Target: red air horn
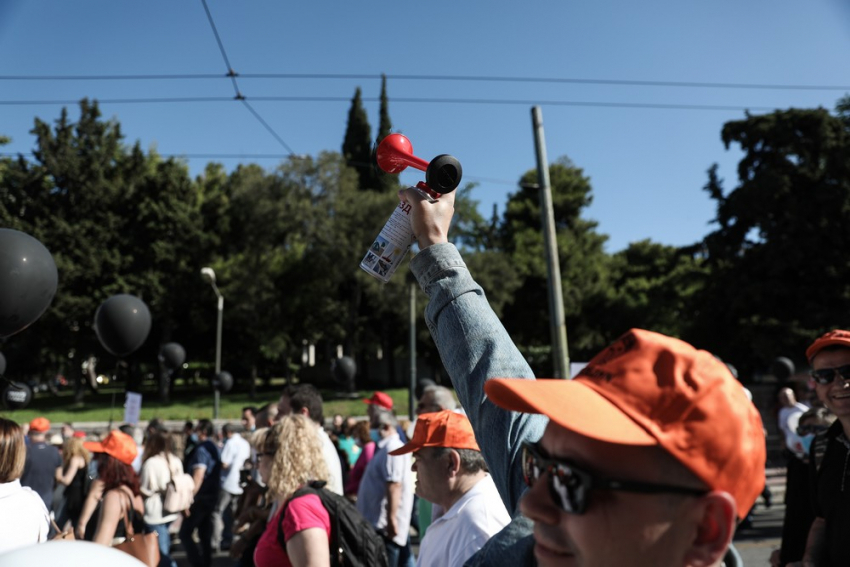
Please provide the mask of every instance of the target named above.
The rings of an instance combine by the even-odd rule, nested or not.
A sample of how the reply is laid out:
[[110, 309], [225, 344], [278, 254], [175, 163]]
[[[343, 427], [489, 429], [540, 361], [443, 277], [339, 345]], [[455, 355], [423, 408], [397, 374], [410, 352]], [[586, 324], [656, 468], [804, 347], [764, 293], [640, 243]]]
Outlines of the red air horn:
[[439, 155], [429, 162], [413, 155], [412, 145], [408, 138], [401, 134], [395, 133], [389, 135], [382, 140], [377, 149], [376, 156], [377, 163], [382, 170], [391, 174], [398, 174], [409, 166], [425, 172], [427, 189], [440, 194], [448, 193], [457, 189], [462, 177], [462, 168], [460, 162], [452, 156], [447, 154]]

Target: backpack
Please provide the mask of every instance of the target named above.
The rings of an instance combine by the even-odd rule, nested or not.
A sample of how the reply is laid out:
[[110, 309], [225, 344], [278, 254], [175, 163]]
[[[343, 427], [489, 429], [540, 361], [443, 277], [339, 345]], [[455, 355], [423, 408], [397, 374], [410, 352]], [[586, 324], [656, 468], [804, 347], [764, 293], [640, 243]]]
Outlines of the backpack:
[[182, 512], [189, 509], [194, 500], [194, 491], [195, 485], [193, 477], [187, 473], [183, 472], [175, 476], [172, 471], [170, 462], [166, 456], [166, 461], [168, 465], [170, 477], [163, 499], [163, 512], [171, 514]]
[[278, 524], [278, 541], [285, 551], [286, 545], [282, 525], [288, 504], [294, 499], [307, 494], [314, 494], [318, 496], [330, 517], [331, 531], [329, 543], [330, 553], [330, 566], [335, 567], [388, 567], [389, 563], [384, 542], [371, 523], [367, 521], [351, 502], [345, 498], [324, 488], [325, 481], [313, 481], [295, 492], [283, 507]]

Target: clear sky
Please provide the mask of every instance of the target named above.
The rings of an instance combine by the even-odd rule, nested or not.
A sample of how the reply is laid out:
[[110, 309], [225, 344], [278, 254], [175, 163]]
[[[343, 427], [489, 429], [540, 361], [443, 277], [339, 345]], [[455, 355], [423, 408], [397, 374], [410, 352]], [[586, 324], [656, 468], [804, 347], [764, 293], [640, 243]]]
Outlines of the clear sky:
[[[703, 190], [708, 167], [717, 162], [727, 190], [735, 186], [738, 148], [724, 149], [719, 137], [723, 123], [778, 108], [832, 108], [850, 88], [850, 4], [845, 0], [717, 0], [713, 2], [596, 0], [406, 2], [379, 0], [360, 2], [284, 2], [280, 0], [206, 0], [231, 69], [242, 75], [287, 74], [290, 78], [236, 78], [240, 91], [272, 133], [235, 96], [222, 52], [201, 0], [0, 0], [0, 134], [13, 138], [0, 152], [31, 152], [34, 141], [29, 133], [35, 117], [52, 122], [65, 104], [76, 119], [76, 101], [85, 96], [101, 100], [103, 115], [119, 120], [127, 140], [167, 155], [185, 155], [194, 175], [209, 161], [221, 161], [230, 170], [240, 162], [257, 162], [271, 170], [284, 155], [340, 151], [351, 97], [360, 85], [374, 133], [378, 124], [379, 74], [387, 74], [392, 127], [410, 137], [416, 154], [427, 160], [443, 152], [455, 155], [463, 163], [465, 180], [479, 183], [473, 194], [488, 218], [495, 203], [501, 211], [523, 172], [536, 168], [530, 107], [541, 105], [549, 162], [566, 155], [592, 179], [594, 202], [584, 215], [599, 222], [599, 231], [610, 236], [607, 248], [612, 253], [641, 238], [672, 245], [694, 244], [710, 230], [715, 207]], [[56, 76], [213, 75], [210, 79], [83, 80], [55, 79]], [[126, 102], [137, 99], [187, 99], [194, 102]], [[422, 172], [403, 172], [405, 183], [423, 179]], [[239, 158], [192, 157], [209, 155], [246, 156]], [[54, 78], [19, 80], [20, 75]], [[517, 79], [561, 79], [547, 82]], [[739, 87], [699, 86], [694, 83]]]

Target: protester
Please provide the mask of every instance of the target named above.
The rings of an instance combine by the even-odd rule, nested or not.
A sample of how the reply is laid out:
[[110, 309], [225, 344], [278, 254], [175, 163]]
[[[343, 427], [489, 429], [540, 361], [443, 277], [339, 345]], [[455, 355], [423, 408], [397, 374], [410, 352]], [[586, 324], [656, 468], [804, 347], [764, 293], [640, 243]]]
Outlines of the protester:
[[429, 385], [424, 388], [421, 396], [418, 401], [416, 409], [416, 414], [429, 413], [445, 410], [457, 410], [457, 402], [451, 390], [443, 386], [437, 385]]
[[26, 453], [26, 460], [23, 473], [20, 480], [22, 485], [30, 487], [41, 496], [48, 510], [52, 509], [54, 489], [57, 483], [62, 477], [62, 459], [58, 450], [53, 446], [47, 443], [47, 435], [51, 426], [50, 421], [43, 417], [37, 417], [29, 423], [29, 442]]
[[91, 459], [91, 455], [84, 447], [82, 439], [73, 435], [65, 439], [62, 455], [63, 464], [62, 471], [62, 476], [58, 481], [65, 486], [64, 495], [65, 502], [62, 514], [57, 517], [57, 523], [63, 530], [68, 520], [74, 528], [76, 528], [87, 492], [89, 467]]
[[676, 339], [642, 330], [629, 331], [591, 360], [575, 380], [535, 380], [527, 362], [512, 341], [447, 236], [453, 213], [454, 193], [447, 194], [430, 204], [411, 189], [399, 193], [402, 200], [411, 205], [411, 221], [420, 249], [409, 265], [430, 300], [425, 312], [429, 328], [508, 511], [523, 512], [466, 563], [472, 565], [558, 565], [571, 562], [588, 565], [650, 565], [655, 566], [720, 565], [731, 542], [737, 519], [743, 518], [764, 486], [765, 443], [760, 416], [726, 366], [711, 355]]
[[278, 405], [278, 419], [293, 413], [300, 413], [308, 417], [314, 422], [318, 436], [321, 442], [329, 474], [327, 488], [338, 495], [343, 495], [343, 479], [341, 462], [336, 448], [323, 427], [324, 420], [323, 415], [323, 403], [322, 396], [316, 388], [308, 384], [288, 385], [282, 392]]
[[187, 420], [184, 424], [183, 430], [184, 444], [184, 464], [198, 443], [198, 438], [195, 432], [195, 425], [192, 420]]
[[278, 403], [269, 403], [262, 407], [257, 414], [256, 421], [256, 426], [258, 429], [271, 427], [277, 420], [278, 414]]
[[13, 421], [0, 417], [0, 554], [20, 547], [46, 541], [50, 530], [48, 509], [40, 496], [30, 488], [22, 486], [20, 480], [25, 464], [27, 449], [22, 428]]
[[[395, 416], [394, 407], [394, 400], [387, 394], [380, 391], [375, 391], [371, 397], [363, 400], [363, 402], [367, 404], [367, 416], [371, 419], [378, 408], [392, 412]], [[402, 442], [407, 442], [408, 439], [407, 434], [403, 427], [399, 424], [396, 428]]]
[[241, 422], [245, 431], [251, 433], [257, 429], [257, 415], [259, 411], [255, 406], [247, 406], [242, 408], [242, 413]]
[[144, 533], [144, 506], [140, 491], [138, 476], [131, 466], [137, 456], [138, 448], [132, 437], [119, 430], [111, 431], [101, 442], [85, 442], [84, 447], [95, 455], [99, 478], [103, 485], [103, 499], [93, 541], [98, 544], [110, 546], [123, 540], [126, 536], [124, 520], [126, 516], [131, 523], [134, 532]]
[[[255, 567], [298, 567], [330, 565], [329, 547], [331, 530], [330, 516], [317, 495], [309, 494], [292, 499], [293, 494], [308, 482], [327, 480], [328, 473], [322, 445], [313, 423], [306, 415], [282, 413], [282, 417], [269, 431], [265, 438], [263, 451], [259, 453], [259, 469], [270, 495], [275, 501], [276, 509], [257, 544], [254, 556]], [[282, 530], [286, 548], [282, 547], [278, 539], [278, 530]]]
[[61, 427], [61, 434], [63, 441], [73, 437], [76, 431], [72, 424], [69, 422], [64, 422]]
[[412, 440], [402, 447], [389, 453], [394, 456], [412, 452], [414, 460], [411, 470], [417, 474], [416, 493], [420, 498], [440, 506], [445, 512], [432, 522], [420, 545], [417, 567], [460, 566], [510, 521], [510, 516], [502, 504], [496, 487], [486, 469], [486, 465], [477, 443], [469, 420], [463, 415], [450, 410], [419, 415]]
[[[814, 519], [814, 511], [810, 497], [805, 496], [801, 499], [804, 505], [792, 511], [787, 504], [783, 521], [781, 543], [780, 549], [774, 551], [771, 556], [771, 566], [776, 567], [781, 567], [802, 559], [809, 530]], [[817, 407], [807, 411], [800, 416], [798, 422], [797, 435], [803, 448], [804, 462], [808, 468], [810, 460], [810, 452], [813, 442], [817, 435], [823, 435], [835, 421], [836, 417], [827, 409], [823, 407]], [[807, 495], [811, 489], [811, 485], [807, 474], [795, 479], [796, 484], [786, 484], [786, 494], [790, 492]]]
[[143, 448], [137, 439], [136, 434], [136, 427], [132, 424], [122, 424], [118, 429], [133, 439], [137, 446], [137, 450], [136, 457], [131, 465], [134, 471], [138, 474], [140, 473], [142, 462]]
[[822, 441], [821, 456], [810, 459], [809, 472], [814, 498], [815, 517], [810, 528], [802, 561], [793, 565], [850, 565], [850, 540], [846, 537], [850, 526], [850, 490], [845, 490], [850, 454], [850, 351], [850, 330], [833, 330], [816, 339], [806, 350], [806, 356], [812, 368], [811, 374], [818, 399], [838, 418], [827, 431], [816, 439], [815, 443]]
[[243, 465], [251, 458], [251, 448], [249, 442], [236, 433], [232, 425], [226, 423], [221, 430], [224, 443], [221, 453], [221, 471], [220, 486], [216, 503], [213, 512], [213, 529], [212, 544], [214, 550], [228, 549], [232, 539], [232, 526], [225, 526], [225, 515], [229, 516], [226, 523], [232, 524], [237, 501], [243, 490], [240, 483], [240, 476]]
[[346, 496], [351, 500], [355, 501], [361, 480], [368, 464], [375, 454], [376, 443], [371, 439], [369, 421], [363, 420], [357, 423], [353, 428], [351, 434], [355, 441], [361, 448], [357, 461], [349, 473], [344, 490]]
[[[252, 478], [244, 488], [238, 504], [234, 524], [234, 534], [239, 536], [232, 544], [230, 550], [230, 556], [238, 560], [237, 565], [244, 567], [253, 567], [254, 550], [266, 526], [271, 507], [271, 501], [266, 497], [267, 489], [258, 473], [257, 481]], [[253, 453], [258, 454], [264, 452], [265, 440], [270, 428], [261, 428], [256, 430], [249, 440]]]
[[390, 567], [405, 567], [414, 565], [409, 538], [409, 531], [413, 502], [413, 481], [409, 454], [390, 456], [390, 452], [404, 446], [397, 430], [398, 422], [391, 410], [373, 405], [371, 409], [370, 427], [376, 432], [378, 439], [374, 456], [368, 463], [358, 490], [356, 504], [359, 511], [384, 537]]
[[[194, 500], [188, 512], [184, 516], [179, 533], [180, 539], [186, 552], [187, 558], [193, 567], [210, 567], [212, 560], [212, 534], [213, 526], [212, 513], [219, 493], [221, 464], [218, 448], [212, 440], [215, 432], [212, 422], [207, 419], [199, 420], [194, 432], [198, 442], [186, 460], [185, 470], [193, 477], [195, 484]], [[200, 549], [193, 536], [197, 529], [200, 544]]]
[[161, 561], [161, 565], [176, 567], [176, 563], [170, 558], [171, 540], [169, 527], [180, 515], [176, 513], [167, 513], [163, 507], [164, 498], [169, 484], [173, 478], [183, 473], [182, 461], [174, 455], [170, 435], [165, 431], [158, 429], [148, 433], [144, 448], [140, 479], [140, 491], [144, 499], [144, 521], [148, 531], [156, 532], [158, 537]]

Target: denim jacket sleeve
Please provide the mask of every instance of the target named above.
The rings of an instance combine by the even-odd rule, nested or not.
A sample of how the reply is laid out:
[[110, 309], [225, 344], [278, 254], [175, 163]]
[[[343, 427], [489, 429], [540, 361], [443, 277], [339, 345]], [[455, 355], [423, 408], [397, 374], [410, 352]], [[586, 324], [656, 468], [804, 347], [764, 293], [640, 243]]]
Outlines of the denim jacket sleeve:
[[534, 379], [532, 371], [489, 304], [483, 290], [472, 278], [457, 249], [451, 244], [435, 244], [418, 253], [411, 262], [411, 269], [429, 300], [425, 313], [427, 324], [462, 405], [470, 420], [494, 481], [508, 511], [515, 516], [520, 496], [525, 488], [520, 460], [522, 442], [539, 440], [548, 420], [545, 416], [511, 412], [498, 407], [484, 396], [484, 381], [493, 378], [517, 378]]

